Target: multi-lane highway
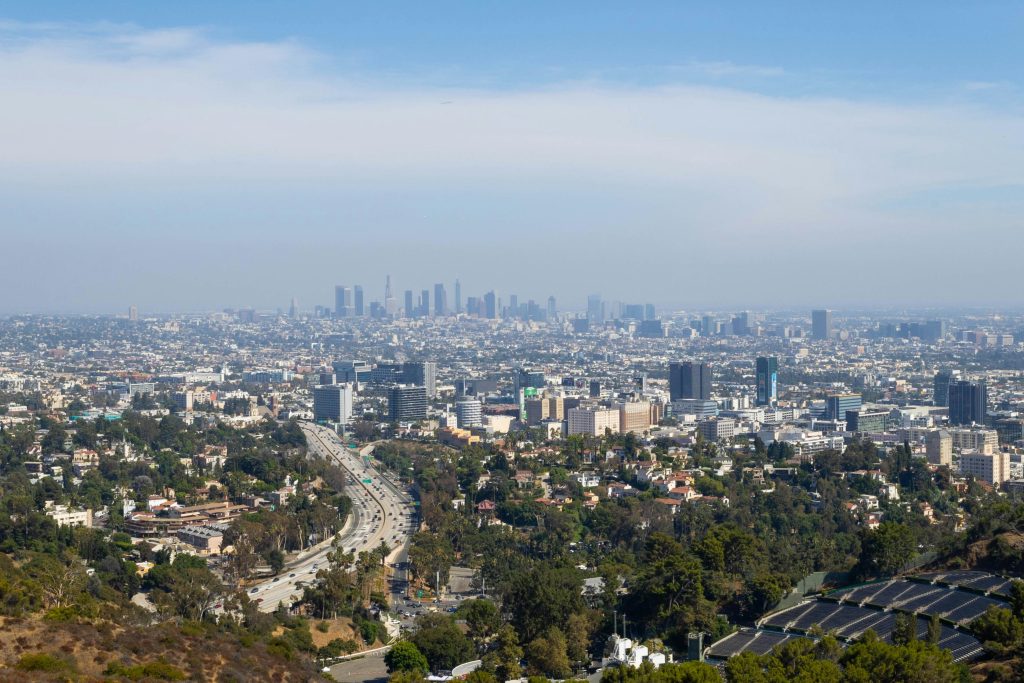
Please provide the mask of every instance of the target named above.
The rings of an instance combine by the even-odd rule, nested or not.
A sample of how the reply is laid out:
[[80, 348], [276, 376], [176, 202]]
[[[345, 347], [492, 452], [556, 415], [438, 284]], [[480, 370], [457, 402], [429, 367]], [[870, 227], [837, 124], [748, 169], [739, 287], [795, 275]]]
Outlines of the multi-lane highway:
[[[299, 423], [307, 439], [309, 456], [330, 460], [346, 472], [348, 479], [345, 491], [352, 501], [352, 511], [349, 519], [337, 538], [343, 549], [355, 553], [376, 549], [383, 540], [392, 550], [386, 562], [403, 565], [406, 559], [408, 544], [414, 530], [416, 514], [411, 497], [382, 474], [357, 452], [347, 448], [331, 429], [310, 423]], [[322, 546], [300, 555], [278, 576], [249, 588], [249, 598], [258, 601], [261, 611], [273, 611], [281, 603], [289, 605], [302, 594], [303, 584], [315, 581], [316, 572], [327, 564], [327, 556], [332, 550], [331, 543], [325, 542]], [[396, 593], [404, 577], [404, 572], [398, 571], [394, 583]]]

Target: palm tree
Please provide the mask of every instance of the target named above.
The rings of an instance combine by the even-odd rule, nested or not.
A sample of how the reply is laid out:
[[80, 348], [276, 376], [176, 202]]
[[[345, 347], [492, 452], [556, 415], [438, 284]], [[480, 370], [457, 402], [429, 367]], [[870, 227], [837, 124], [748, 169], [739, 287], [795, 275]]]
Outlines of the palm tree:
[[382, 538], [380, 542], [376, 549], [376, 553], [379, 554], [381, 564], [384, 565], [386, 560], [392, 549], [387, 542]]

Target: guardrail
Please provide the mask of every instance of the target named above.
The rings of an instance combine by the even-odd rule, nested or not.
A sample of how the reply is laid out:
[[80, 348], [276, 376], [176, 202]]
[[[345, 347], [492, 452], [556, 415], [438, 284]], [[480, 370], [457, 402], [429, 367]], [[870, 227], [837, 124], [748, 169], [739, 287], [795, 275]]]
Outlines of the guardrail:
[[394, 643], [392, 643], [370, 650], [334, 657], [315, 660], [320, 667], [332, 666], [347, 661], [359, 659], [367, 657], [380, 656], [387, 653], [391, 648]]

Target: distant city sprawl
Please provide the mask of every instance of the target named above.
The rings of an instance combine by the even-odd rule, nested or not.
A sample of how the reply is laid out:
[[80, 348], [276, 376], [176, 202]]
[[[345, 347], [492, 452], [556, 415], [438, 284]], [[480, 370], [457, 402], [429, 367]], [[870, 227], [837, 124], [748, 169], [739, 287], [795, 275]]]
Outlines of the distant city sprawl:
[[[1012, 663], [1024, 628], [1024, 552], [1015, 545], [1022, 491], [1024, 316], [934, 311], [900, 314], [837, 311], [671, 311], [589, 297], [585, 310], [570, 313], [493, 292], [464, 300], [458, 280], [450, 304], [443, 284], [397, 304], [388, 277], [383, 301], [365, 302], [362, 287], [337, 286], [334, 305], [272, 313], [248, 309], [200, 315], [148, 315], [132, 304], [126, 316], [19, 316], [0, 319], [0, 507], [9, 617], [43, 614], [51, 640], [65, 637], [57, 623], [99, 622], [113, 609], [127, 641], [146, 638], [144, 626], [202, 632], [229, 642], [259, 643], [260, 655], [288, 669], [372, 677], [377, 666], [399, 680], [455, 670], [487, 682], [536, 675], [557, 679], [720, 675], [744, 682], [796, 655], [826, 674], [854, 679], [881, 656], [955, 675], [985, 657]], [[203, 660], [198, 641], [175, 655], [81, 659], [46, 652], [14, 663], [109, 676], [163, 666], [175, 676], [240, 665]], [[345, 655], [362, 652], [378, 659], [349, 661]]]

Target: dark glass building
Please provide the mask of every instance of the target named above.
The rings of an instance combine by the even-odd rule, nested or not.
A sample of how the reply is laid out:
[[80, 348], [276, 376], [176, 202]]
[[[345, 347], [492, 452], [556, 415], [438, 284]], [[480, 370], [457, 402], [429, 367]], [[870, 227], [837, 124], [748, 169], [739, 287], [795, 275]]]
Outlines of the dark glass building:
[[422, 386], [402, 385], [396, 385], [390, 388], [388, 396], [389, 420], [395, 422], [412, 422], [425, 419], [427, 405], [426, 388]]
[[683, 362], [670, 364], [669, 372], [670, 394], [671, 400], [686, 399], [698, 399], [709, 400], [711, 395], [712, 375], [711, 367], [704, 363]]
[[814, 339], [821, 340], [829, 339], [832, 335], [832, 312], [829, 310], [821, 309], [812, 311], [812, 335]]
[[987, 410], [987, 388], [984, 382], [974, 382], [962, 380], [950, 383], [948, 392], [949, 422], [956, 425], [984, 424]]
[[775, 404], [777, 399], [778, 360], [774, 357], [758, 357], [756, 360], [756, 383], [757, 395], [756, 400], [758, 406], [770, 406]]
[[933, 401], [935, 406], [949, 406], [949, 390], [952, 379], [952, 374], [948, 372], [938, 372], [934, 378], [933, 389]]

